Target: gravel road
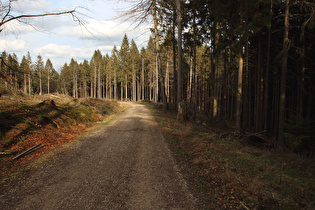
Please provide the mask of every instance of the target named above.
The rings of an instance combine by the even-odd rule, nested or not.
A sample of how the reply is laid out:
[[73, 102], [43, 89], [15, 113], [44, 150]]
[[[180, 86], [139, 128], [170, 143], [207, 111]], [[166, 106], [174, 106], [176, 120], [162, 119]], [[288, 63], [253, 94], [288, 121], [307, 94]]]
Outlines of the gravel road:
[[43, 163], [37, 165], [17, 178], [0, 185], [0, 209], [195, 209], [195, 200], [187, 189], [186, 183], [182, 177], [167, 146], [158, 126], [147, 108], [142, 105], [130, 103], [131, 107], [109, 124], [82, 137], [80, 141], [62, 150]]

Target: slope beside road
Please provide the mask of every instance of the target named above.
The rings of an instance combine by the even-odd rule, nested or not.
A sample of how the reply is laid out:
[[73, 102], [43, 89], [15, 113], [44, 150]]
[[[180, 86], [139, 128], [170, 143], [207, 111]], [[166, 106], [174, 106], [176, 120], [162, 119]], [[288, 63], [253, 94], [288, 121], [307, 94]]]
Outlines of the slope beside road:
[[26, 172], [21, 176], [1, 184], [0, 209], [150, 209], [174, 209], [195, 209], [195, 200], [189, 192], [185, 182], [178, 169], [167, 146], [158, 126], [147, 108], [142, 105], [130, 103], [131, 107], [109, 124], [96, 131], [84, 136], [81, 140], [58, 153], [43, 163], [37, 165]]

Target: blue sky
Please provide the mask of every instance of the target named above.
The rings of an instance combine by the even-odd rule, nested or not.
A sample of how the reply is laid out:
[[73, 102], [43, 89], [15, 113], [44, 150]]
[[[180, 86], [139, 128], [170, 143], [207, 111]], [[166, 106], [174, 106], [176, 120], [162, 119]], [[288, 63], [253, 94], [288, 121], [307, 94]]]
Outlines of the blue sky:
[[13, 6], [13, 10], [25, 14], [32, 14], [70, 10], [77, 7], [78, 17], [85, 23], [84, 27], [75, 22], [70, 15], [55, 17], [38, 18], [29, 20], [29, 24], [24, 24], [17, 21], [13, 21], [6, 25], [0, 35], [0, 51], [5, 51], [9, 53], [16, 53], [20, 62], [23, 55], [27, 55], [28, 50], [31, 54], [34, 63], [39, 53], [44, 59], [50, 58], [56, 70], [59, 71], [65, 62], [69, 63], [72, 57], [77, 61], [82, 62], [84, 58], [90, 60], [95, 49], [100, 49], [103, 54], [108, 53], [110, 54], [114, 45], [120, 46], [125, 32], [130, 40], [134, 39], [139, 48], [146, 46], [149, 34], [149, 26], [142, 26], [135, 29], [134, 26], [115, 18], [119, 15], [119, 11], [126, 9], [131, 6], [124, 2], [116, 0], [18, 0]]

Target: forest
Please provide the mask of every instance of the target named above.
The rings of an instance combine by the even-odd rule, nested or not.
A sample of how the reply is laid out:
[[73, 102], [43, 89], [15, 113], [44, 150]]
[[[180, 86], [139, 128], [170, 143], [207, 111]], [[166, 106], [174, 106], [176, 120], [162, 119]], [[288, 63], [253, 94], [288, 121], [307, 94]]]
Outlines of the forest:
[[178, 110], [178, 118], [186, 120], [195, 120], [202, 117], [215, 122], [223, 122], [241, 132], [248, 132], [260, 135], [269, 140], [271, 147], [275, 144], [284, 146], [293, 151], [314, 158], [315, 146], [315, 69], [315, 3], [310, 0], [228, 0], [224, 1], [216, 0], [185, 1], [145, 0], [135, 4], [132, 9], [121, 15], [126, 18], [135, 18], [135, 21], [151, 21], [153, 27], [146, 47], [139, 50], [134, 40], [129, 40], [126, 33], [120, 47], [114, 46], [110, 54], [102, 54], [100, 50], [96, 49], [90, 60], [85, 60], [79, 64], [74, 57], [69, 63], [65, 63], [58, 73], [49, 58], [45, 62], [39, 54], [34, 62], [29, 52], [19, 63], [17, 55], [2, 52], [0, 70], [0, 88], [2, 94], [14, 90], [22, 91], [28, 95], [54, 93], [67, 94], [75, 98], [87, 97], [110, 100], [133, 101], [144, 100], [163, 104], [164, 108]]

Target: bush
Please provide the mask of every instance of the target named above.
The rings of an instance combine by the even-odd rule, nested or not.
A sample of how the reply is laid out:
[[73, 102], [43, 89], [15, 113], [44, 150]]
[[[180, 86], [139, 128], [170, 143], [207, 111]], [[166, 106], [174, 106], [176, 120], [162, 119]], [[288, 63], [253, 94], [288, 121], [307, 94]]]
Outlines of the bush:
[[312, 128], [312, 122], [305, 119], [299, 116], [295, 115], [291, 115], [285, 125], [285, 129], [284, 134], [288, 148], [289, 148], [295, 152], [309, 156], [315, 155], [314, 154], [315, 150], [315, 146], [313, 138], [314, 134], [314, 132]]

